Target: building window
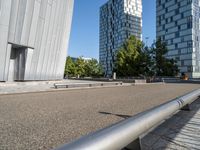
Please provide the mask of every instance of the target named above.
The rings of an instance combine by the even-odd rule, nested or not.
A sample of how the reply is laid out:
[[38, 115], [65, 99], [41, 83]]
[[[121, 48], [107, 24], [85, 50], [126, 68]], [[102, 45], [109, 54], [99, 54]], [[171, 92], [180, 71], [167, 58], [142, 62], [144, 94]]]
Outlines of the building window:
[[192, 2], [192, 0], [187, 0], [187, 4], [191, 4]]
[[176, 42], [175, 47], [176, 50], [178, 48], [178, 44]]
[[188, 29], [192, 28], [192, 16], [189, 16], [187, 19], [187, 27]]
[[181, 66], [184, 66], [184, 62], [185, 61], [181, 60]]
[[161, 0], [158, 0], [158, 5], [161, 5]]
[[192, 47], [192, 41], [188, 41], [187, 43], [187, 47], [190, 48]]
[[179, 13], [179, 9], [176, 9], [175, 12], [176, 15], [180, 14]]
[[181, 40], [181, 42], [184, 42], [184, 37], [182, 37]]
[[176, 32], [175, 34], [175, 38], [178, 38], [179, 36], [179, 32]]
[[176, 57], [175, 60], [178, 61], [180, 60], [180, 57]]
[[182, 20], [184, 18], [184, 14], [182, 12], [181, 16]]

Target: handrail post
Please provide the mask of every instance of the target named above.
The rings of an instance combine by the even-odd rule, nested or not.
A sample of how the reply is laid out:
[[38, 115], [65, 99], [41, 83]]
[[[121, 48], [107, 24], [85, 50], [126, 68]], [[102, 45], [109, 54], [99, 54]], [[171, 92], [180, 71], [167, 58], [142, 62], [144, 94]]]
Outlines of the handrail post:
[[135, 140], [127, 146], [121, 150], [141, 150], [141, 141], [140, 136], [139, 138]]
[[191, 109], [190, 104], [185, 105], [182, 109], [181, 107], [181, 110], [186, 111], [190, 111]]

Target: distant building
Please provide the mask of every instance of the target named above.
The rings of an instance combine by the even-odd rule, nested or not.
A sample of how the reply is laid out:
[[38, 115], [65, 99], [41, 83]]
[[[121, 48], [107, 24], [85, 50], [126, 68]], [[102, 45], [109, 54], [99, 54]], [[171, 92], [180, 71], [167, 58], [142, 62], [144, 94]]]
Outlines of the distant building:
[[78, 58], [80, 58], [86, 61], [92, 60], [93, 58], [80, 57], [71, 57], [72, 61], [75, 61], [73, 62], [77, 61]]
[[104, 71], [107, 76], [111, 76], [113, 72], [116, 51], [120, 48], [125, 41], [126, 40], [131, 36], [129, 35], [135, 35], [138, 39], [142, 39], [142, 0], [110, 0], [100, 8], [100, 41], [99, 58], [100, 62], [103, 67]]
[[185, 73], [191, 77], [198, 78], [200, 77], [200, 23], [199, 25], [200, 19], [200, 4], [199, 0], [157, 0], [156, 5], [157, 11], [157, 38], [161, 38], [162, 41], [166, 42], [169, 51], [166, 57], [168, 58], [172, 58], [176, 60], [180, 70], [183, 73]]
[[0, 0], [0, 81], [28, 80], [47, 80], [62, 79], [64, 74], [64, 69], [67, 52], [68, 43], [70, 32], [74, 0]]

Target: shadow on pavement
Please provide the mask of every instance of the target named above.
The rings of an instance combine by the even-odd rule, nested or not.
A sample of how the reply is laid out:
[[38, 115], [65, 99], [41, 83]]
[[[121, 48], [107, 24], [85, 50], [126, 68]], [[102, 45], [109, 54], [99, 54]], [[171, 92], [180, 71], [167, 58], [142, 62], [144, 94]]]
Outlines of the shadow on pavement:
[[101, 114], [108, 115], [112, 115], [126, 119], [131, 117], [133, 116], [128, 115], [124, 115], [111, 113], [107, 112], [98, 112]]
[[200, 84], [200, 81], [198, 80], [165, 80], [162, 82], [167, 83], [183, 84]]
[[142, 150], [163, 150], [167, 149], [182, 150], [189, 150], [193, 149], [198, 150], [200, 149], [200, 99], [197, 100], [191, 104], [191, 111], [180, 111], [176, 114], [149, 133], [143, 138], [142, 139]]

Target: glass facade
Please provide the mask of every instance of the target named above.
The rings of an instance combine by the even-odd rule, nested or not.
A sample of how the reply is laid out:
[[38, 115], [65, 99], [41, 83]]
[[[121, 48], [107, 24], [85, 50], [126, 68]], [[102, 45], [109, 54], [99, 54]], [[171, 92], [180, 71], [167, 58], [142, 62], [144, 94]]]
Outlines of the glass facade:
[[142, 39], [142, 0], [110, 0], [100, 8], [100, 45], [99, 58], [100, 62], [103, 67], [106, 76], [111, 76], [113, 72], [115, 57], [116, 52], [122, 45], [127, 38], [131, 35], [135, 35], [137, 38]]
[[200, 16], [199, 15], [200, 11], [199, 0], [157, 0], [156, 8], [157, 18], [157, 38], [161, 38], [167, 45], [169, 51], [166, 57], [168, 58], [172, 58], [176, 60], [179, 67], [181, 73], [185, 73], [191, 77], [197, 78], [200, 77], [200, 68], [199, 39], [200, 30], [199, 23]]

